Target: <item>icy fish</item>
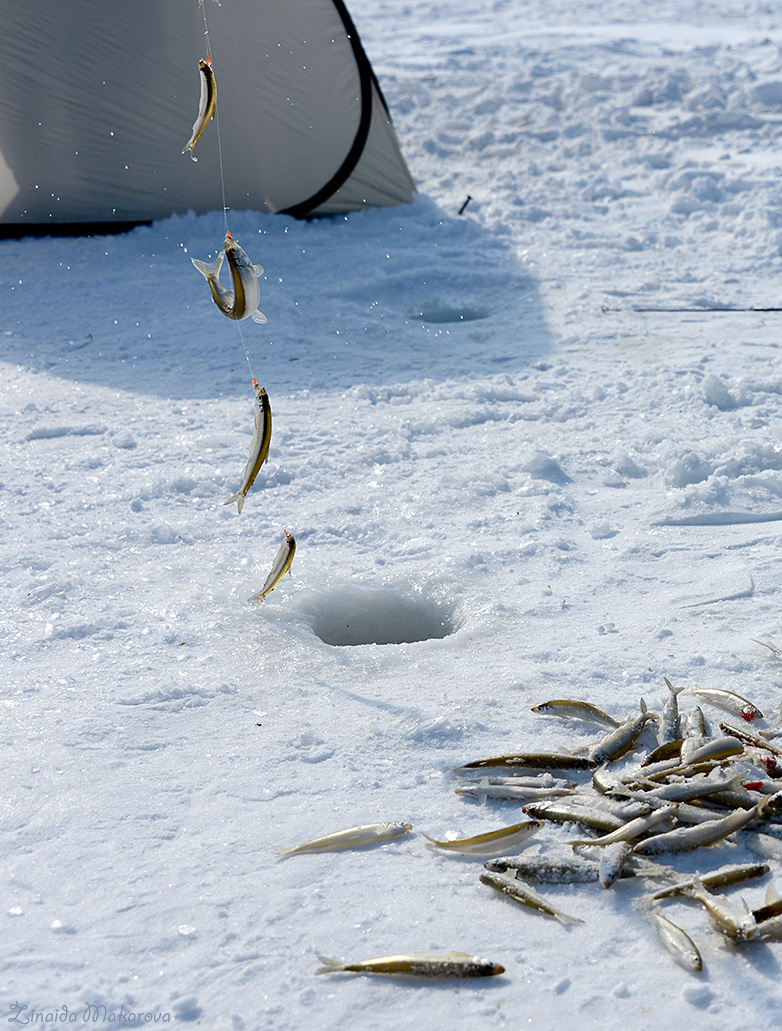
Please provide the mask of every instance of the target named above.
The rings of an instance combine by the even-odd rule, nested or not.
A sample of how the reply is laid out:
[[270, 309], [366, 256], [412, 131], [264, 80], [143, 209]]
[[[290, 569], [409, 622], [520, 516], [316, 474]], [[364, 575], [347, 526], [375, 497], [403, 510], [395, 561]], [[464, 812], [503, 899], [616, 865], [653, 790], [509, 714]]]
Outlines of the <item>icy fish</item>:
[[519, 823], [490, 832], [463, 839], [447, 840], [437, 840], [422, 832], [429, 843], [427, 847], [447, 850], [463, 854], [482, 855], [501, 855], [527, 838], [536, 830], [542, 828], [545, 823], [541, 820], [527, 820]]
[[635, 845], [634, 851], [643, 855], [651, 855], [663, 852], [674, 852], [687, 851], [717, 842], [760, 816], [768, 804], [778, 797], [770, 794], [750, 809], [739, 809], [721, 819], [711, 820], [691, 826], [681, 827], [646, 839]]
[[480, 881], [505, 895], [524, 906], [553, 917], [563, 924], [576, 923], [584, 923], [582, 919], [568, 915], [560, 910], [528, 885], [518, 878], [510, 878], [491, 871], [480, 874]]
[[194, 152], [195, 146], [202, 135], [208, 123], [214, 116], [216, 104], [216, 84], [211, 60], [208, 56], [198, 62], [201, 79], [201, 89], [198, 114], [194, 123], [191, 136], [181, 154], [189, 153], [193, 161], [197, 161]]
[[608, 846], [618, 842], [631, 841], [659, 825], [675, 814], [678, 808], [678, 804], [673, 803], [661, 807], [651, 813], [632, 820], [615, 830], [595, 839], [579, 840], [567, 842], [571, 845], [589, 845]]
[[546, 803], [532, 803], [523, 807], [523, 811], [534, 818], [557, 823], [575, 823], [604, 834], [616, 830], [625, 825], [626, 821], [614, 815], [610, 812], [596, 807], [584, 807], [571, 804], [555, 802]]
[[620, 723], [615, 719], [590, 703], [576, 700], [564, 699], [554, 699], [532, 707], [531, 711], [538, 714], [557, 716], [563, 718], [579, 719], [608, 727], [617, 727]]
[[[532, 854], [527, 850], [519, 856], [503, 857], [488, 860], [484, 865], [488, 871], [498, 873], [510, 871], [520, 879], [552, 884], [569, 883], [589, 883], [599, 879], [599, 863], [572, 853], [550, 855]], [[627, 872], [623, 876], [632, 876], [633, 872]]]
[[685, 802], [705, 797], [737, 786], [745, 775], [739, 772], [729, 776], [722, 776], [721, 767], [715, 767], [707, 776], [693, 777], [686, 780], [660, 785], [652, 781], [644, 781], [640, 779], [635, 783], [642, 788], [649, 788], [648, 794], [654, 798], [662, 801], [679, 802]]
[[262, 466], [268, 458], [272, 429], [272, 418], [269, 400], [265, 389], [259, 386], [257, 380], [252, 380], [256, 395], [256, 402], [254, 416], [254, 432], [250, 447], [250, 455], [244, 471], [242, 484], [239, 490], [223, 503], [227, 505], [237, 501], [239, 514], [241, 513], [248, 492], [255, 480]]
[[281, 858], [299, 854], [338, 851], [365, 847], [406, 835], [412, 828], [411, 823], [392, 822], [358, 826], [319, 837], [295, 846], [276, 850]]
[[696, 945], [685, 931], [663, 916], [653, 908], [645, 905], [641, 910], [652, 924], [663, 944], [681, 966], [694, 972], [702, 971], [702, 958]]
[[700, 880], [696, 878], [692, 886], [681, 890], [680, 894], [699, 901], [711, 916], [714, 924], [719, 931], [728, 937], [736, 941], [746, 941], [757, 936], [758, 928], [754, 915], [738, 908], [731, 903], [723, 896], [715, 895], [708, 891]]
[[[263, 324], [267, 322], [266, 316], [258, 310], [260, 295], [258, 279], [263, 273], [263, 266], [253, 265], [245, 252], [228, 231], [224, 243], [224, 254], [219, 254], [212, 265], [194, 258], [190, 259], [194, 266], [205, 278], [209, 286], [214, 302], [222, 313], [231, 320], [241, 321], [251, 316], [256, 323]], [[225, 290], [220, 281], [219, 276], [224, 256], [227, 258], [234, 290]]]
[[678, 696], [682, 688], [674, 688], [669, 679], [664, 676], [664, 680], [669, 690], [669, 696], [664, 705], [661, 718], [658, 727], [658, 745], [662, 745], [679, 740], [679, 727]]
[[609, 889], [622, 874], [628, 861], [633, 857], [632, 844], [628, 841], [617, 841], [604, 848], [603, 853], [599, 866], [599, 880], [604, 889]]
[[732, 725], [721, 721], [719, 725], [724, 734], [735, 737], [745, 744], [748, 744], [754, 747], [766, 750], [779, 757], [782, 757], [782, 750], [763, 737], [752, 732], [747, 728]]
[[504, 972], [503, 966], [490, 960], [459, 952], [445, 953], [415, 953], [374, 958], [352, 963], [346, 963], [323, 956], [318, 957], [323, 965], [316, 970], [316, 974], [340, 972], [352, 972], [362, 974], [376, 974], [412, 976], [436, 978], [445, 977], [481, 977], [498, 975]]
[[692, 686], [687, 693], [695, 696], [711, 704], [741, 717], [748, 722], [758, 718], [762, 718], [762, 714], [753, 703], [735, 693], [723, 689], [711, 688], [699, 688]]
[[505, 783], [496, 784], [490, 783], [487, 778], [480, 782], [462, 785], [455, 788], [455, 793], [463, 797], [473, 798], [483, 803], [489, 798], [493, 799], [528, 803], [537, 800], [568, 796], [574, 794], [575, 787], [548, 788], [542, 787], [530, 787]]
[[639, 715], [630, 718], [601, 739], [590, 751], [588, 757], [594, 763], [602, 763], [619, 757], [631, 749], [649, 720], [658, 720], [657, 714], [649, 713], [644, 699], [640, 700], [641, 711]]
[[764, 876], [770, 872], [770, 866], [766, 863], [728, 865], [706, 873], [700, 873], [693, 877], [658, 890], [649, 897], [652, 901], [680, 893], [683, 890], [694, 886], [697, 879], [708, 890], [717, 887], [725, 887], [751, 879]]
[[261, 604], [266, 596], [273, 591], [287, 571], [289, 571], [295, 554], [296, 546], [295, 538], [285, 529], [285, 537], [274, 559], [272, 568], [261, 590], [249, 597], [249, 601], [256, 600]]

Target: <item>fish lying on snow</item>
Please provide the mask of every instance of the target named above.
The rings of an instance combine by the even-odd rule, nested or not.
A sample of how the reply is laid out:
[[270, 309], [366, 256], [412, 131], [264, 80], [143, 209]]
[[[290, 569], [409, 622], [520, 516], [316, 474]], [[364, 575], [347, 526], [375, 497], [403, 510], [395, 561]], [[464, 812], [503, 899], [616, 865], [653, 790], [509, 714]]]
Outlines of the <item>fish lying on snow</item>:
[[555, 699], [533, 706], [531, 711], [537, 714], [555, 716], [566, 719], [577, 719], [608, 727], [617, 727], [620, 722], [590, 703], [568, 699]]
[[341, 972], [350, 972], [362, 974], [374, 974], [397, 975], [433, 978], [453, 977], [460, 978], [495, 976], [503, 973], [505, 968], [501, 965], [486, 959], [459, 952], [446, 953], [415, 953], [374, 958], [358, 962], [346, 963], [323, 956], [318, 957], [323, 965], [316, 970], [317, 974]]
[[[263, 266], [253, 265], [244, 251], [228, 231], [224, 243], [224, 254], [219, 253], [212, 265], [191, 257], [192, 264], [205, 278], [209, 286], [214, 302], [222, 313], [231, 320], [240, 321], [250, 317], [257, 323], [265, 324], [267, 320], [266, 316], [258, 310], [260, 295], [258, 279], [263, 273]], [[234, 290], [228, 291], [222, 286], [219, 276], [224, 256], [227, 258]]]
[[660, 913], [653, 906], [643, 905], [641, 910], [655, 929], [663, 944], [681, 966], [693, 972], [699, 972], [702, 968], [702, 957], [696, 945], [686, 932]]
[[580, 918], [571, 916], [565, 913], [517, 877], [512, 878], [488, 870], [480, 876], [481, 882], [491, 887], [522, 905], [535, 911], [552, 916], [564, 925], [585, 922]]
[[242, 511], [247, 494], [254, 482], [262, 466], [268, 458], [272, 429], [272, 419], [271, 410], [266, 390], [260, 386], [254, 378], [253, 385], [256, 395], [256, 400], [254, 416], [254, 432], [250, 447], [250, 455], [245, 467], [242, 484], [239, 490], [223, 503], [227, 505], [237, 501], [239, 514]]
[[527, 820], [519, 823], [490, 832], [463, 839], [445, 840], [437, 840], [422, 832], [429, 843], [427, 847], [453, 851], [461, 854], [484, 855], [488, 856], [505, 854], [508, 850], [525, 840], [535, 831], [545, 826], [543, 820]]
[[299, 854], [338, 851], [365, 847], [406, 835], [413, 828], [410, 823], [392, 822], [358, 826], [319, 837], [292, 847], [277, 849], [280, 859]]
[[660, 719], [657, 715], [649, 712], [643, 697], [640, 701], [641, 711], [639, 715], [631, 717], [604, 737], [590, 750], [588, 758], [594, 763], [601, 763], [613, 760], [623, 755], [633, 747], [648, 721]]
[[708, 703], [739, 716], [748, 722], [752, 721], [757, 718], [762, 718], [762, 713], [753, 703], [733, 692], [724, 689], [691, 687], [687, 693], [695, 696]]

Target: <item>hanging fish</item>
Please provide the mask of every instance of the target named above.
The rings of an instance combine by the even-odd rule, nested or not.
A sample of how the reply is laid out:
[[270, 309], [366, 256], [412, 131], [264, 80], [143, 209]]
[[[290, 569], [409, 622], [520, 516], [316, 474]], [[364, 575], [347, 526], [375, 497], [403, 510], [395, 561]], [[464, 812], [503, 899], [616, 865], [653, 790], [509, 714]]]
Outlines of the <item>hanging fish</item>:
[[272, 430], [272, 419], [270, 406], [266, 390], [258, 385], [257, 380], [253, 380], [253, 386], [257, 397], [254, 416], [254, 432], [250, 447], [250, 455], [244, 471], [242, 484], [239, 490], [223, 503], [227, 505], [237, 501], [239, 514], [241, 512], [248, 492], [255, 480], [262, 465], [267, 462]]
[[220, 281], [219, 275], [224, 255], [219, 253], [212, 265], [194, 258], [190, 260], [208, 282], [215, 304], [226, 317], [235, 321], [241, 321], [250, 316], [257, 324], [265, 324], [267, 320], [266, 316], [258, 310], [260, 291], [258, 280], [264, 271], [262, 266], [252, 264], [245, 252], [228, 231], [224, 243], [225, 258], [227, 257], [233, 284], [233, 291], [225, 290]]
[[256, 600], [261, 604], [266, 596], [273, 591], [284, 575], [289, 570], [293, 560], [296, 548], [295, 538], [285, 529], [285, 538], [275, 557], [272, 568], [261, 590], [247, 600]]
[[208, 123], [214, 116], [216, 105], [216, 84], [211, 60], [208, 56], [199, 61], [199, 69], [201, 76], [201, 90], [198, 114], [193, 126], [192, 133], [182, 152], [184, 154], [189, 152], [193, 161], [197, 161], [194, 152], [195, 146], [203, 133]]

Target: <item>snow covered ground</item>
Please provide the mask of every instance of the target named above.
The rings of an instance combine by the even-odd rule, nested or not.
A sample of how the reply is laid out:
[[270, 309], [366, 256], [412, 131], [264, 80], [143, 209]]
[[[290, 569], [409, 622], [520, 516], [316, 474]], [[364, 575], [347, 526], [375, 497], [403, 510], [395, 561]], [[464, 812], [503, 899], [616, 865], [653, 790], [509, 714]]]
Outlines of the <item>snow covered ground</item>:
[[[451, 1027], [652, 1029], [684, 1021], [693, 1031], [773, 1026], [782, 1012], [782, 942], [729, 949], [698, 908], [675, 909], [704, 952], [702, 975], [679, 969], [631, 904], [640, 888], [549, 887], [552, 898], [586, 922], [568, 929], [501, 899], [477, 881], [481, 862], [431, 853], [422, 836], [474, 835], [520, 818], [513, 805], [468, 803], [455, 796], [450, 769], [463, 761], [528, 747], [580, 747], [596, 734], [532, 715], [529, 707], [550, 697], [581, 697], [621, 717], [667, 696], [663, 680], [738, 690], [776, 718], [782, 665], [752, 638], [782, 641], [779, 580], [782, 508], [782, 313], [719, 309], [782, 307], [782, 32], [776, 6], [765, 2], [615, 3], [363, 0], [350, 8], [383, 87], [420, 194], [412, 206], [311, 223], [232, 211], [231, 232], [265, 270], [261, 304], [268, 326], [243, 325], [253, 373], [268, 391], [275, 419], [271, 453], [241, 515], [221, 502], [238, 488], [252, 430], [252, 379], [235, 326], [219, 315], [189, 258], [215, 255], [224, 235], [222, 214], [178, 216], [121, 237], [30, 239], [0, 242], [0, 484], [2, 738], [0, 1008], [12, 1024], [105, 1005], [105, 1014], [156, 1014], [214, 1029]], [[451, 948], [488, 956], [507, 968], [499, 979], [425, 984], [314, 975], [319, 954], [350, 958]], [[389, 820], [413, 823], [411, 835], [371, 850], [277, 860], [274, 849], [351, 825]], [[285, 528], [298, 540], [292, 575], [259, 607], [246, 600], [264, 581]], [[681, 871], [751, 856], [740, 844], [722, 844], [715, 857], [681, 856]], [[764, 897], [763, 883], [740, 892], [753, 904]]]

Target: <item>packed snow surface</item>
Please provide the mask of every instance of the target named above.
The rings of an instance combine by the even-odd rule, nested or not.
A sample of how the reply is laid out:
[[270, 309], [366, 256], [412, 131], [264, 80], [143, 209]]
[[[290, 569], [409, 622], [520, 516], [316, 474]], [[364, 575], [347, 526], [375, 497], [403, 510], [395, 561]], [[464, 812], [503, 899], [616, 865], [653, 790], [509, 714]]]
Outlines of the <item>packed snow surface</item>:
[[[560, 1028], [742, 1030], [779, 1024], [781, 943], [728, 948], [700, 908], [679, 904], [674, 911], [704, 952], [702, 975], [680, 969], [634, 907], [635, 883], [542, 889], [584, 923], [567, 928], [504, 900], [479, 882], [480, 860], [433, 852], [423, 839], [475, 835], [522, 819], [512, 803], [473, 804], [455, 795], [452, 768], [468, 760], [529, 748], [582, 748], [601, 733], [529, 712], [547, 698], [583, 698], [621, 718], [666, 699], [665, 683], [734, 689], [777, 717], [782, 664], [753, 639], [782, 641], [779, 574], [782, 551], [782, 313], [782, 280], [782, 29], [777, 6], [759, 0], [668, 3], [363, 0], [352, 9], [420, 192], [413, 205], [308, 223], [232, 210], [229, 227], [254, 262], [264, 264], [260, 301], [269, 325], [241, 328], [221, 317], [189, 259], [213, 260], [224, 238], [223, 214], [181, 215], [119, 236], [9, 240], [0, 244], [2, 733], [0, 1004], [5, 1018], [52, 1028], [91, 1006], [104, 1024], [131, 1013], [229, 1029]], [[485, 956], [506, 967], [501, 977], [427, 983], [316, 973], [319, 955], [355, 960], [395, 953], [455, 951]], [[354, 825], [410, 821], [412, 833], [365, 850], [279, 857], [274, 850]], [[222, 502], [239, 488], [252, 432], [253, 376], [268, 390], [274, 421], [271, 451], [241, 514]], [[261, 587], [286, 529], [298, 542], [292, 571], [260, 607], [246, 599]], [[682, 872], [752, 858], [740, 843], [671, 860]], [[736, 892], [757, 905], [766, 894], [763, 881]], [[536, 840], [563, 841], [565, 830], [550, 826]]]

